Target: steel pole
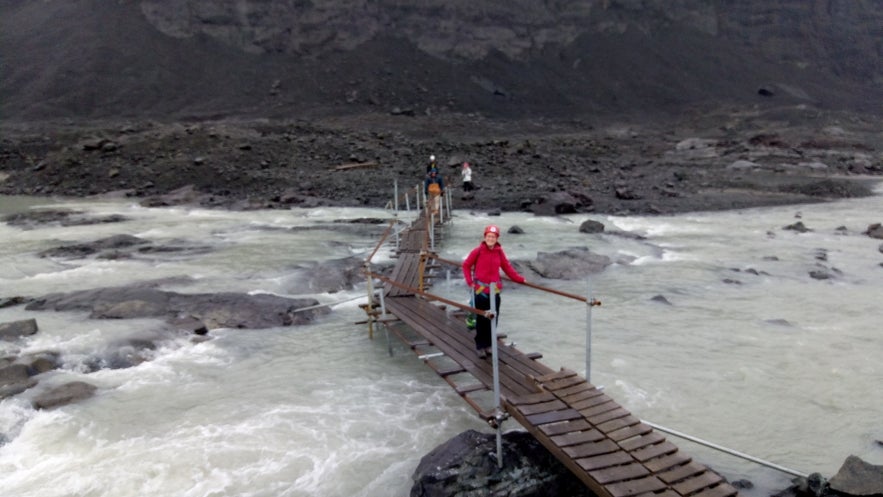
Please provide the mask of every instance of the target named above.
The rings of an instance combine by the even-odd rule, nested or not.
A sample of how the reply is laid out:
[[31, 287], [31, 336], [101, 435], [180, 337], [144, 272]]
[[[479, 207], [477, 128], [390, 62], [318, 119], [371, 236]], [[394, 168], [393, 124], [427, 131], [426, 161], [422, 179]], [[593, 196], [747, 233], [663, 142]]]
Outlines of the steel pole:
[[587, 382], [591, 383], [591, 363], [592, 341], [592, 310], [593, 304], [591, 279], [588, 277], [587, 282], [586, 321], [585, 356], [585, 377]]
[[499, 468], [503, 467], [502, 456], [502, 411], [500, 391], [498, 351], [497, 336], [497, 307], [496, 303], [497, 287], [496, 283], [491, 282], [489, 290], [490, 292], [490, 309], [493, 316], [491, 320], [493, 380], [493, 390], [495, 410], [496, 432], [497, 463]]
[[693, 442], [740, 458], [766, 466], [773, 469], [799, 477], [808, 478], [809, 475], [750, 455], [687, 434], [641, 419], [641, 422], [655, 429]]

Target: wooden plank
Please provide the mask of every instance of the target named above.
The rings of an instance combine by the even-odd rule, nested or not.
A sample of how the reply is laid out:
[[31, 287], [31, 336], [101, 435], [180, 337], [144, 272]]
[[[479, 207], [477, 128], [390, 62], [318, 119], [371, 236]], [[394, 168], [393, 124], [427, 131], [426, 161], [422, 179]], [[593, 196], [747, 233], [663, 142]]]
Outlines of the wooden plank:
[[551, 437], [551, 441], [560, 447], [564, 447], [589, 442], [596, 442], [604, 439], [606, 437], [595, 429], [590, 430], [571, 432]]
[[601, 394], [582, 399], [583, 400], [573, 399], [578, 396], [569, 396], [566, 401], [570, 405], [575, 409], [579, 410], [588, 409], [609, 402], [613, 402], [613, 399], [605, 394]]
[[527, 421], [533, 425], [539, 425], [574, 419], [582, 418], [578, 411], [571, 409], [565, 409], [563, 410], [539, 414], [531, 416], [526, 416]]
[[588, 422], [581, 418], [579, 419], [557, 423], [551, 423], [539, 427], [540, 430], [547, 435], [552, 436], [572, 432], [582, 431], [592, 429], [592, 427]]
[[[490, 388], [493, 384], [491, 360], [479, 359], [474, 348], [474, 340], [467, 334], [464, 322], [450, 318], [436, 306], [424, 300], [403, 297], [388, 299], [387, 308], [398, 316], [410, 327], [423, 336], [449, 357], [464, 366], [467, 371]], [[514, 396], [535, 393], [533, 384], [528, 385], [522, 374], [514, 374], [503, 364], [500, 369], [501, 392], [505, 395]]]
[[616, 419], [598, 424], [597, 427], [601, 432], [606, 434], [620, 429], [626, 427], [638, 424], [640, 420], [631, 416], [627, 416], [625, 417]]
[[466, 371], [460, 364], [456, 364], [445, 368], [438, 367], [440, 368], [435, 369], [436, 373], [443, 378], [449, 376], [466, 372]]
[[660, 490], [665, 489], [667, 485], [653, 475], [638, 479], [628, 480], [623, 482], [610, 484], [605, 486], [614, 497], [626, 497], [633, 496], [648, 492], [654, 492]]
[[[563, 453], [561, 449], [553, 444], [547, 437], [542, 434], [541, 430], [531, 424], [516, 411], [512, 413], [513, 418], [527, 428], [529, 432], [533, 434], [541, 444], [579, 479], [596, 495], [600, 497], [612, 497], [606, 489], [591, 478], [588, 475], [578, 463], [578, 461], [572, 459]], [[558, 423], [561, 424], [572, 424], [570, 423]], [[623, 451], [618, 453], [625, 454]], [[584, 422], [581, 418], [579, 421]]]
[[577, 405], [570, 406], [578, 410], [585, 417], [594, 423], [598, 416], [620, 408], [625, 414], [629, 413], [616, 403], [611, 400], [588, 408], [582, 408]]
[[543, 387], [554, 392], [581, 384], [587, 384], [586, 380], [579, 376], [577, 375], [546, 382], [542, 382]]
[[672, 453], [677, 452], [678, 448], [668, 441], [664, 441], [664, 442], [639, 449], [631, 452], [631, 455], [641, 462], [645, 462], [653, 458]]
[[583, 382], [568, 388], [558, 390], [554, 393], [561, 398], [564, 398], [571, 395], [582, 392], [589, 391], [597, 391], [597, 388], [589, 383]]
[[640, 496], [647, 497], [682, 497], [681, 495], [674, 491], [670, 489], [666, 489], [660, 492], [640, 494]]
[[712, 487], [723, 481], [723, 478], [719, 475], [711, 471], [707, 471], [699, 475], [687, 479], [672, 485], [672, 488], [683, 495], [686, 495], [703, 489], [707, 487]]
[[708, 470], [705, 466], [691, 461], [686, 464], [672, 468], [662, 472], [657, 472], [657, 476], [662, 480], [669, 484], [674, 483], [689, 477], [697, 475]]
[[605, 438], [597, 442], [591, 442], [562, 448], [564, 452], [573, 459], [577, 459], [615, 452], [619, 450], [619, 448], [615, 443], [610, 440]]
[[665, 437], [657, 432], [652, 432], [651, 433], [619, 442], [620, 447], [627, 451], [631, 451], [643, 448], [647, 446], [661, 442], [665, 440]]
[[511, 398], [510, 397], [509, 402], [516, 406], [527, 404], [541, 403], [556, 399], [554, 395], [546, 391], [530, 394]]
[[[425, 329], [428, 320], [426, 314], [432, 311], [427, 308], [423, 311], [414, 298], [401, 297], [387, 299], [387, 306], [390, 311], [395, 313], [410, 327], [424, 336], [435, 338], [434, 334]], [[446, 355], [462, 366], [467, 372], [486, 385], [492, 384], [492, 377], [474, 363], [479, 360], [473, 350], [470, 356], [465, 355], [465, 347], [453, 347], [449, 343], [440, 341], [439, 346]]]
[[676, 452], [671, 454], [644, 462], [644, 464], [651, 472], [658, 473], [675, 467], [690, 462], [692, 458], [680, 452]]
[[705, 489], [691, 496], [692, 497], [732, 497], [738, 495], [738, 491], [731, 485], [727, 483], [721, 483], [719, 485]]
[[569, 403], [574, 403], [591, 399], [604, 395], [603, 391], [597, 389], [588, 384], [583, 384], [587, 387], [566, 395], [560, 395], [561, 391], [555, 392], [562, 400]]
[[477, 383], [475, 384], [467, 385], [460, 387], [455, 388], [456, 392], [462, 396], [467, 394], [473, 392], [481, 390], [487, 390], [487, 387], [483, 384]]
[[637, 436], [644, 435], [653, 431], [651, 426], [641, 423], [638, 424], [618, 429], [607, 434], [610, 438], [616, 441], [620, 441]]
[[591, 416], [587, 418], [589, 422], [598, 425], [602, 424], [608, 421], [620, 418], [629, 417], [630, 415], [629, 411], [621, 407], [617, 406], [615, 409], [596, 415]]
[[621, 451], [611, 453], [598, 456], [576, 459], [577, 464], [583, 469], [587, 471], [596, 470], [628, 463], [634, 461], [632, 457], [629, 454]]
[[526, 416], [552, 411], [558, 411], [567, 408], [566, 404], [556, 399], [549, 402], [519, 406], [519, 410]]
[[560, 370], [536, 377], [535, 380], [541, 383], [549, 382], [561, 379], [569, 378], [574, 376], [578, 376], [576, 372], [568, 369], [560, 369]]
[[602, 485], [646, 476], [650, 472], [642, 465], [635, 462], [626, 464], [589, 472], [589, 475]]

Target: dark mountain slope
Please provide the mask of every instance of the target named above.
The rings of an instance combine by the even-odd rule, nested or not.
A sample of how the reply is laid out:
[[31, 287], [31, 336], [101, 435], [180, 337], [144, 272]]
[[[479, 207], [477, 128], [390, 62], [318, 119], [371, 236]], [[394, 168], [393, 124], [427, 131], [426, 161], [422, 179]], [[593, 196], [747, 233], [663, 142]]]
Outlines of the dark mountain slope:
[[[662, 12], [658, 2], [643, 2], [645, 8], [634, 8], [634, 2], [562, 2], [556, 7], [512, 3], [508, 9], [485, 7], [464, 16], [469, 3], [449, 2], [440, 7], [431, 1], [324, 4], [311, 10], [302, 2], [239, 2], [199, 0], [174, 2], [78, 0], [64, 1], [0, 0], [0, 112], [5, 120], [109, 117], [200, 118], [236, 115], [282, 117], [365, 112], [474, 112], [501, 117], [677, 112], [686, 106], [731, 103], [809, 103], [829, 108], [868, 110], [866, 102], [880, 96], [879, 48], [874, 52], [873, 30], [860, 23], [854, 43], [847, 47], [827, 29], [811, 40], [830, 61], [817, 61], [812, 70], [799, 70], [797, 62], [776, 60], [756, 49], [764, 43], [736, 30], [756, 23], [756, 35], [781, 46], [782, 33], [769, 33], [769, 19], [791, 19], [781, 29], [803, 42], [815, 18], [797, 6], [769, 7], [759, 15], [757, 8], [725, 5], [713, 11], [701, 2], [687, 2]], [[856, 2], [828, 16], [860, 16], [878, 2]], [[864, 64], [855, 65], [857, 50], [867, 50]], [[761, 87], [775, 94], [767, 99], [757, 94]], [[518, 18], [518, 9], [535, 17]]]

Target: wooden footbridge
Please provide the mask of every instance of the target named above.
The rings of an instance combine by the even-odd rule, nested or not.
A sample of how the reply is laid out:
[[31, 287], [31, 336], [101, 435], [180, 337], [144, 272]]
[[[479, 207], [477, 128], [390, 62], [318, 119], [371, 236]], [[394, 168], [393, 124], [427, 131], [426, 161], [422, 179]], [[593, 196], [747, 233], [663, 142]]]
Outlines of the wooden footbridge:
[[[443, 209], [436, 217], [422, 212], [413, 223], [399, 234], [396, 264], [389, 276], [374, 273], [367, 269], [377, 249], [366, 262], [369, 285], [369, 303], [363, 306], [369, 316], [367, 322], [372, 336], [376, 324], [397, 336], [443, 379], [498, 432], [498, 448], [501, 422], [510, 417], [517, 421], [599, 497], [643, 496], [648, 497], [727, 497], [737, 495], [737, 490], [716, 473], [696, 462], [649, 425], [634, 416], [609, 396], [576, 373], [566, 369], [554, 370], [540, 362], [541, 354], [522, 352], [498, 335], [491, 358], [480, 358], [475, 349], [472, 330], [468, 329], [463, 318], [463, 312], [485, 313], [426, 291], [442, 264], [453, 263], [438, 257], [434, 250], [435, 234], [444, 224], [445, 213]], [[384, 243], [393, 227], [392, 223], [378, 246]], [[375, 294], [374, 285], [377, 280], [383, 283]]]

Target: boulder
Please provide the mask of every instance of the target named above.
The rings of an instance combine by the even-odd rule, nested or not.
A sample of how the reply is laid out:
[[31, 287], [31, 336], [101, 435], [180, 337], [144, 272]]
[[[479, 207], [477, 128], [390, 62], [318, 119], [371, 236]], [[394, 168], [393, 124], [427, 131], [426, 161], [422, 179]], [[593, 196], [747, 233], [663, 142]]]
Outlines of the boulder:
[[254, 295], [230, 292], [210, 294], [185, 294], [136, 285], [122, 287], [112, 287], [46, 295], [35, 299], [26, 306], [26, 310], [91, 311], [90, 317], [96, 319], [121, 319], [150, 317], [165, 318], [171, 322], [183, 315], [202, 321], [207, 328], [245, 328], [254, 329], [305, 324], [313, 321], [316, 317], [329, 313], [330, 309], [326, 307], [317, 307], [304, 311], [298, 309], [317, 306], [320, 302], [311, 298], [296, 299], [268, 294], [258, 294]]
[[26, 298], [19, 296], [10, 297], [0, 298], [0, 308], [9, 307], [22, 304], [26, 302]]
[[422, 458], [412, 477], [414, 482], [410, 493], [410, 497], [461, 497], [487, 495], [530, 497], [558, 496], [587, 497], [593, 495], [584, 485], [528, 433], [521, 431], [511, 431], [503, 434], [502, 448], [503, 466], [498, 468], [496, 456], [496, 435], [469, 430], [444, 443]]
[[48, 409], [65, 405], [91, 397], [98, 388], [91, 384], [79, 381], [74, 381], [59, 386], [42, 393], [36, 396], [33, 401], [33, 405], [35, 409]]
[[588, 275], [601, 272], [608, 266], [612, 264], [612, 260], [606, 256], [593, 253], [587, 248], [573, 248], [554, 253], [538, 252], [536, 260], [527, 264], [531, 269], [544, 278], [571, 280], [584, 278]]
[[604, 232], [605, 228], [604, 224], [600, 222], [591, 219], [583, 222], [579, 227], [579, 232], [582, 233], [592, 234]]
[[831, 489], [843, 494], [855, 496], [883, 496], [883, 465], [872, 465], [851, 454], [845, 461], [836, 475], [828, 481]]
[[867, 230], [863, 233], [872, 238], [879, 239], [883, 239], [883, 225], [880, 223], [876, 223], [869, 225]]
[[34, 335], [38, 330], [37, 324], [35, 319], [28, 319], [12, 322], [4, 323], [0, 323], [0, 339], [10, 340], [24, 336]]

